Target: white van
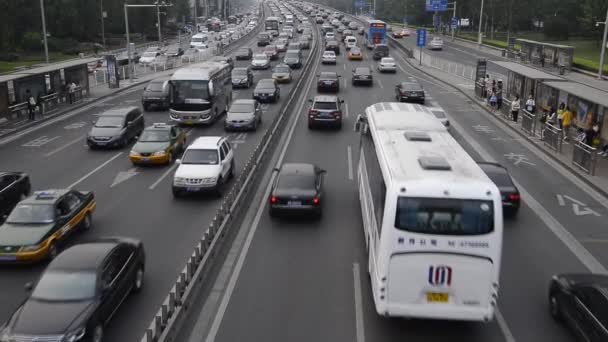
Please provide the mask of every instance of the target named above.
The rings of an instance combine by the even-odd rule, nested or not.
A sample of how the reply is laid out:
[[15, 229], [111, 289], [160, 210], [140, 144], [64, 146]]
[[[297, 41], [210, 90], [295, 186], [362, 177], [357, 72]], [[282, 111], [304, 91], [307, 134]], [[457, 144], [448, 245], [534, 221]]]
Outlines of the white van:
[[344, 39], [345, 45], [347, 50], [350, 50], [352, 48], [357, 46], [357, 38], [353, 36], [348, 36]]
[[208, 36], [202, 33], [198, 33], [194, 35], [191, 37], [190, 48], [203, 49], [207, 49], [208, 47]]

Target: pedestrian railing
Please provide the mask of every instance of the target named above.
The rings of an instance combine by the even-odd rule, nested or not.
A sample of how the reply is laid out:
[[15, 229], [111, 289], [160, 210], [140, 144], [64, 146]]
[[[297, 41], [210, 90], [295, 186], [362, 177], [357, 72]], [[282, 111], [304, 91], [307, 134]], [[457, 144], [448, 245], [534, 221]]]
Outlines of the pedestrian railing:
[[520, 109], [521, 115], [521, 130], [528, 134], [529, 136], [533, 137], [535, 136], [536, 124], [537, 122], [536, 115], [524, 109], [522, 109], [521, 111]]
[[27, 102], [22, 102], [9, 107], [10, 120], [11, 119], [15, 119], [28, 114], [28, 106]]
[[579, 141], [573, 145], [573, 149], [572, 164], [591, 175], [595, 175], [595, 170], [597, 162], [597, 157], [596, 148], [588, 145], [581, 141]]
[[550, 123], [545, 123], [541, 130], [541, 139], [545, 145], [549, 147], [559, 153], [562, 151], [562, 142], [563, 138], [562, 133], [562, 129], [559, 128]]
[[61, 103], [59, 94], [58, 93], [54, 93], [41, 97], [42, 102], [41, 105], [41, 115], [43, 116], [54, 112], [59, 109]]
[[502, 101], [501, 105], [500, 110], [499, 110], [505, 120], [509, 121], [512, 120], [511, 109], [510, 111], [511, 105], [511, 101], [503, 98]]

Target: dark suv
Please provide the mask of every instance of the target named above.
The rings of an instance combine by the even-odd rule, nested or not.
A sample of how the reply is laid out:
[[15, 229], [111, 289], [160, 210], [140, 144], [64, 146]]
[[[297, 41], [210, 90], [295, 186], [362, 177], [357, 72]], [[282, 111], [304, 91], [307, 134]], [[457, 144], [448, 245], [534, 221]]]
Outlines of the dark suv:
[[121, 107], [108, 110], [100, 115], [87, 135], [87, 145], [92, 149], [103, 147], [121, 147], [125, 146], [132, 140], [139, 136], [144, 129], [145, 125], [144, 117], [142, 111], [137, 107]]
[[151, 105], [155, 105], [161, 108], [169, 108], [169, 89], [168, 78], [161, 78], [150, 81], [144, 89], [142, 96], [142, 105], [145, 111], [149, 110]]
[[316, 96], [312, 99], [308, 100], [313, 103], [309, 111], [308, 124], [309, 130], [317, 126], [322, 125], [331, 126], [340, 129], [342, 125], [342, 116], [341, 104], [345, 102], [336, 96]]
[[318, 92], [327, 91], [335, 92], [339, 92], [340, 86], [339, 78], [342, 77], [335, 72], [321, 72], [318, 76], [317, 89]]
[[387, 45], [385, 44], [378, 44], [374, 46], [373, 51], [373, 59], [375, 60], [379, 60], [383, 58], [384, 57], [388, 57], [389, 55], [389, 49]]
[[354, 69], [353, 68], [352, 83], [353, 86], [359, 84], [363, 83], [364, 84], [373, 85], [372, 69], [369, 67], [358, 67]]
[[326, 50], [335, 52], [336, 55], [340, 55], [340, 47], [338, 42], [336, 41], [329, 41], [326, 43], [325, 50]]

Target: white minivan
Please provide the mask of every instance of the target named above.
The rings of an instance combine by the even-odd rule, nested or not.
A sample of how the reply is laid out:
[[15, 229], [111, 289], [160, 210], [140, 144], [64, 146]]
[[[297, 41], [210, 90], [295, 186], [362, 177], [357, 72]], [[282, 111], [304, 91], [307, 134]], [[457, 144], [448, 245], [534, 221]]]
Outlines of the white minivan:
[[347, 50], [350, 50], [352, 48], [357, 46], [357, 38], [353, 36], [348, 36], [344, 39], [345, 45]]
[[208, 36], [202, 33], [198, 33], [194, 35], [191, 37], [190, 48], [203, 49], [207, 49], [208, 47]]

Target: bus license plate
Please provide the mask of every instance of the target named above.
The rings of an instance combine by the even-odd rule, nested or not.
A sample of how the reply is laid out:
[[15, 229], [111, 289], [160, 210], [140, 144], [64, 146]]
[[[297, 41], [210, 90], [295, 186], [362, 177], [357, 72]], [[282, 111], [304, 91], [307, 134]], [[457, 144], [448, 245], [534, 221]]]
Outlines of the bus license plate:
[[298, 207], [302, 205], [302, 202], [300, 201], [288, 201], [288, 206]]
[[426, 294], [427, 296], [427, 302], [432, 303], [447, 303], [449, 299], [449, 294], [447, 293], [436, 293], [430, 292]]

